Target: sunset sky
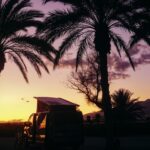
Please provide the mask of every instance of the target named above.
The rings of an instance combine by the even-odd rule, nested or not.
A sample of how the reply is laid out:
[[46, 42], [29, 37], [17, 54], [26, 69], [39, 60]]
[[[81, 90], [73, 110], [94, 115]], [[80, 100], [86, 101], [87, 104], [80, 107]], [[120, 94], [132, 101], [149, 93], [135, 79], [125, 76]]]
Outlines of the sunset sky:
[[[51, 65], [48, 64], [50, 70], [50, 74], [46, 74], [43, 70], [43, 74], [41, 78], [38, 77], [30, 65], [28, 70], [29, 84], [26, 83], [17, 67], [12, 62], [8, 60], [4, 71], [0, 75], [0, 121], [12, 120], [15, 119], [21, 119], [26, 120], [32, 112], [35, 112], [36, 106], [36, 101], [33, 97], [43, 96], [54, 97], [60, 97], [71, 101], [80, 105], [80, 109], [84, 113], [90, 112], [99, 110], [95, 106], [87, 104], [84, 98], [84, 96], [71, 89], [67, 88], [66, 84], [68, 76], [70, 75], [71, 69], [70, 67], [63, 67], [53, 70]], [[131, 90], [134, 94], [135, 97], [140, 97], [140, 100], [144, 100], [150, 97], [150, 53], [147, 53], [150, 49], [149, 47], [144, 48], [140, 47], [139, 50], [144, 51], [137, 55], [139, 59], [142, 60], [135, 63], [137, 67], [135, 71], [128, 67], [125, 70], [129, 77], [125, 79], [113, 80], [110, 85], [110, 90], [111, 94], [114, 90], [121, 88], [125, 88]], [[55, 3], [50, 3], [45, 6], [41, 6], [41, 0], [34, 0], [35, 4], [34, 3], [34, 7], [42, 10], [46, 12], [50, 9], [50, 10], [59, 9], [63, 8], [63, 5], [58, 3], [54, 4]], [[145, 53], [147, 57], [143, 57]]]

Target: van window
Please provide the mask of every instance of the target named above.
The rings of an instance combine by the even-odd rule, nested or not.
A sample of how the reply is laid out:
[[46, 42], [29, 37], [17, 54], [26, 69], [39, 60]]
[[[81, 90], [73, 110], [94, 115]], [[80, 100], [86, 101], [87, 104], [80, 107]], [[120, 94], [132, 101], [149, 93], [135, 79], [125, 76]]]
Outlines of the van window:
[[39, 129], [43, 129], [46, 128], [46, 116], [45, 116], [39, 126]]
[[30, 122], [33, 126], [33, 122], [34, 114], [33, 114], [29, 117], [28, 122]]
[[38, 134], [45, 134], [46, 122], [46, 114], [42, 113], [43, 114], [39, 114], [37, 117], [37, 122], [36, 120], [37, 124], [37, 130]]

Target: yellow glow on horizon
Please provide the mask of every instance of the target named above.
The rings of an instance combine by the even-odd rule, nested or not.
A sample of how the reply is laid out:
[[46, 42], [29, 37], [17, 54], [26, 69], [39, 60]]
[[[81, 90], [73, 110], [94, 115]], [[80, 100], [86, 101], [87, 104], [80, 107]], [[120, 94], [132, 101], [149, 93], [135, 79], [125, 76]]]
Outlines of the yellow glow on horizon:
[[29, 116], [31, 113], [35, 112], [36, 108], [36, 100], [32, 97], [38, 96], [59, 97], [69, 100], [80, 105], [80, 108], [84, 114], [85, 113], [96, 110], [99, 110], [95, 108], [97, 107], [92, 106], [88, 106], [86, 102], [84, 101], [84, 97], [80, 94], [77, 93], [77, 92], [66, 87], [65, 83], [67, 79], [67, 75], [69, 75], [69, 73], [68, 69], [58, 69], [55, 71], [51, 70], [51, 74], [47, 74], [43, 73], [43, 75], [40, 79], [33, 70], [32, 70], [29, 65], [29, 84], [26, 83], [23, 78], [21, 74], [15, 66], [15, 65], [9, 62], [6, 65], [5, 69], [2, 73], [0, 77], [0, 121], [4, 121], [16, 119], [21, 119], [26, 120]]
[[[50, 74], [45, 74], [43, 71], [43, 76], [39, 79], [36, 74], [29, 65], [29, 78], [30, 84], [25, 83], [24, 79], [23, 79], [21, 74], [15, 66], [15, 65], [8, 62], [6, 66], [4, 71], [0, 74], [0, 121], [5, 121], [9, 120], [20, 119], [27, 120], [31, 113], [35, 112], [36, 108], [36, 100], [32, 97], [37, 96], [60, 97], [71, 101], [80, 105], [79, 109], [83, 112], [83, 114], [90, 112], [96, 111], [100, 110], [98, 108], [92, 105], [87, 105], [83, 95], [80, 94], [75, 91], [70, 89], [66, 87], [65, 83], [70, 72], [70, 69], [56, 69], [54, 72], [52, 69]], [[149, 77], [150, 73], [150, 66], [144, 66], [144, 67], [136, 70], [135, 72], [131, 70], [129, 72], [131, 77], [124, 80], [117, 80], [113, 81], [110, 85], [111, 93], [115, 90], [122, 88], [126, 88], [130, 90], [134, 93], [133, 97], [140, 97], [140, 100], [144, 100], [150, 98], [149, 89], [150, 81]]]

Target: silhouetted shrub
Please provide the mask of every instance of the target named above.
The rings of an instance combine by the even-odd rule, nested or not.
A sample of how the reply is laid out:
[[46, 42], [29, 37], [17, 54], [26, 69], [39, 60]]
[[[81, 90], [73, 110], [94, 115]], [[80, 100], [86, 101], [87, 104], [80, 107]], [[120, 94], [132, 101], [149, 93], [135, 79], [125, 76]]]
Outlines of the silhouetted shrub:
[[14, 122], [16, 123], [0, 123], [0, 137], [11, 137], [15, 136], [17, 129], [23, 127], [24, 123], [22, 122], [16, 122], [18, 123]]
[[[142, 121], [138, 122], [133, 122], [134, 121], [130, 122], [121, 122], [115, 123], [113, 127], [115, 136], [139, 136], [143, 135], [146, 136], [150, 135], [150, 121], [146, 122]], [[94, 124], [85, 124], [84, 126], [85, 136], [99, 136], [101, 137], [105, 136], [105, 130], [106, 132], [104, 124], [96, 124], [92, 123]]]

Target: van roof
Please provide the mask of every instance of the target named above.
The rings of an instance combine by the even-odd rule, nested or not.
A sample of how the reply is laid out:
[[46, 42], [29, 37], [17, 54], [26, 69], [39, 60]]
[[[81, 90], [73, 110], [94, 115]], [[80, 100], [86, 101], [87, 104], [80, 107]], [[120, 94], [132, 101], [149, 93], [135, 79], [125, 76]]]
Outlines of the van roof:
[[49, 106], [60, 105], [74, 106], [78, 106], [80, 105], [71, 102], [62, 98], [47, 97], [35, 97], [33, 98], [37, 99], [37, 102], [41, 102]]

